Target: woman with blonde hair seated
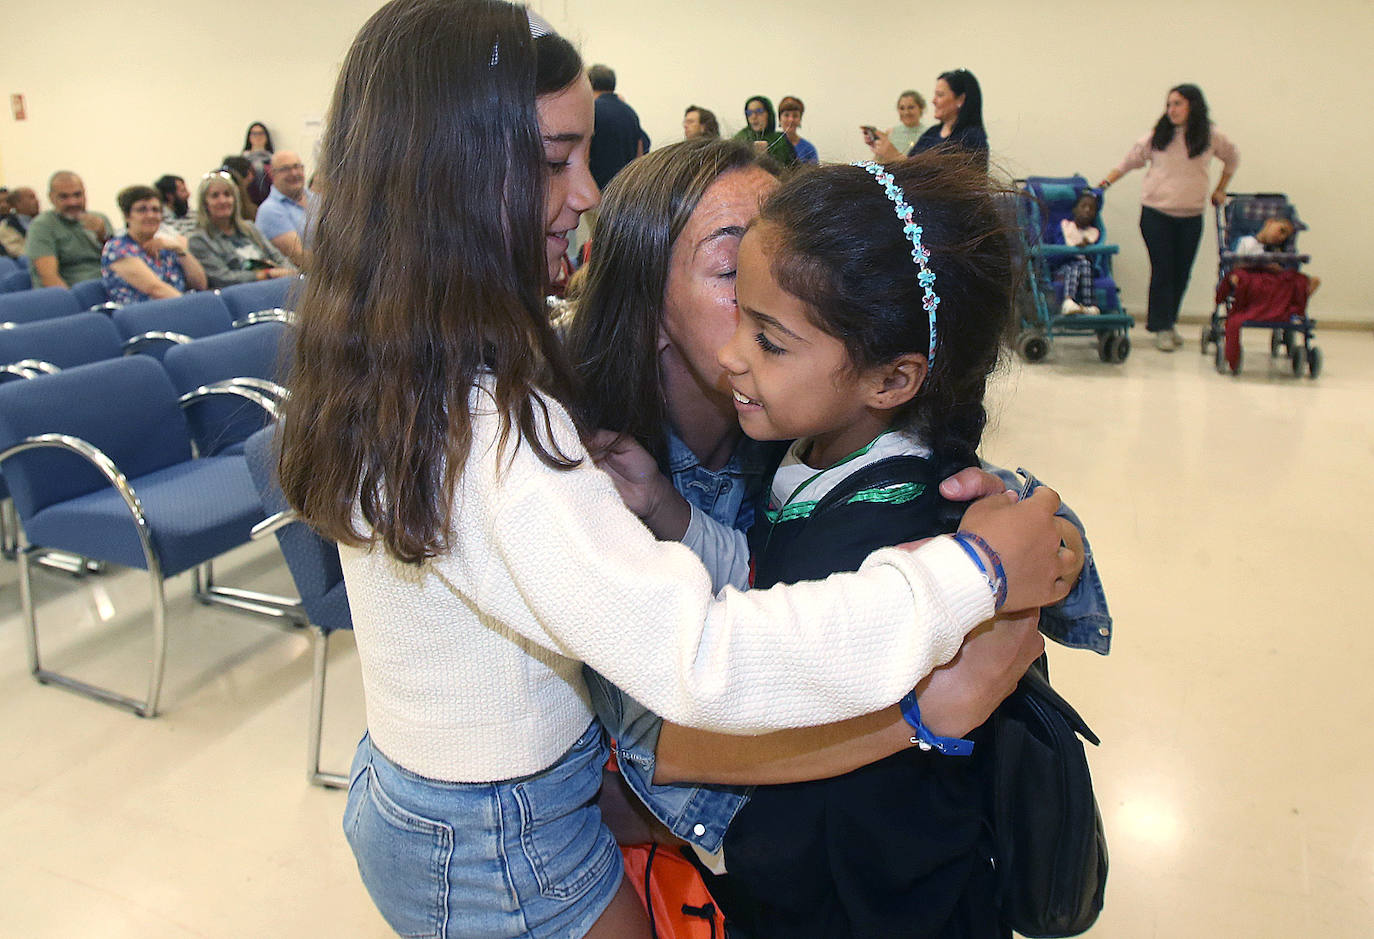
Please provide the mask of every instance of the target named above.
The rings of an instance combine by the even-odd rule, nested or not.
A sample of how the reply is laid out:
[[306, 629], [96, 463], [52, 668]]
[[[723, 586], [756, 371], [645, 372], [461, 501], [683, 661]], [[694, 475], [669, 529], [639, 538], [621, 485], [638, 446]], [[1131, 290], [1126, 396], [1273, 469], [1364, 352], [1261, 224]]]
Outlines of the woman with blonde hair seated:
[[223, 170], [208, 174], [202, 179], [196, 198], [198, 225], [190, 237], [190, 250], [204, 267], [211, 287], [220, 288], [236, 284], [297, 275], [297, 270], [272, 243], [263, 236], [254, 223], [241, 218], [241, 192], [232, 176]]
[[163, 201], [157, 190], [147, 185], [134, 185], [121, 190], [116, 197], [127, 227], [127, 232], [106, 242], [101, 255], [102, 282], [110, 299], [120, 305], [155, 299], [178, 297], [187, 289], [206, 289], [206, 275], [200, 263], [189, 253], [187, 238], [170, 232], [161, 232]]

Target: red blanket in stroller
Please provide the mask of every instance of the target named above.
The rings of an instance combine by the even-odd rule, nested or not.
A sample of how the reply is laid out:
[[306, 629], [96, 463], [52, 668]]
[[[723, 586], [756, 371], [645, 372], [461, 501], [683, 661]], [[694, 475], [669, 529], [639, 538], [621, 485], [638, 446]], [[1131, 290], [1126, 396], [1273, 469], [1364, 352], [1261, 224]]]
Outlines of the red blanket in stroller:
[[1241, 325], [1247, 322], [1286, 322], [1305, 315], [1309, 289], [1309, 279], [1299, 271], [1241, 267], [1223, 280], [1217, 289], [1216, 302], [1220, 304], [1230, 297], [1232, 301], [1225, 323], [1225, 358], [1234, 371], [1239, 364]]

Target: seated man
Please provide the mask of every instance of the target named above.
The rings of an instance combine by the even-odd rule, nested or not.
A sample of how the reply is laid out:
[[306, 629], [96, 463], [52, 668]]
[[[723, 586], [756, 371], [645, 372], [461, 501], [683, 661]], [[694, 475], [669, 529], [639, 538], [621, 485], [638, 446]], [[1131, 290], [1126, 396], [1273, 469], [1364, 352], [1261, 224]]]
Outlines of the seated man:
[[189, 237], [197, 226], [197, 219], [189, 204], [190, 194], [183, 178], [172, 174], [165, 174], [155, 181], [154, 186], [162, 199], [162, 229], [177, 235]]
[[299, 154], [286, 150], [278, 150], [274, 155], [272, 168], [273, 182], [268, 198], [258, 207], [256, 226], [294, 265], [303, 270], [308, 269], [310, 240], [308, 230], [309, 218], [319, 198], [306, 187], [306, 171]]
[[54, 208], [38, 215], [28, 227], [25, 252], [30, 259], [33, 287], [55, 286], [68, 287], [75, 283], [101, 277], [100, 257], [103, 245], [114, 233], [113, 225], [103, 213], [87, 212], [84, 185], [79, 175], [67, 170], [59, 170], [50, 178], [49, 197]]
[[28, 230], [34, 218], [39, 214], [40, 208], [37, 196], [32, 187], [20, 187], [7, 193], [7, 199], [0, 207], [0, 245], [9, 257], [18, 257], [23, 254]]

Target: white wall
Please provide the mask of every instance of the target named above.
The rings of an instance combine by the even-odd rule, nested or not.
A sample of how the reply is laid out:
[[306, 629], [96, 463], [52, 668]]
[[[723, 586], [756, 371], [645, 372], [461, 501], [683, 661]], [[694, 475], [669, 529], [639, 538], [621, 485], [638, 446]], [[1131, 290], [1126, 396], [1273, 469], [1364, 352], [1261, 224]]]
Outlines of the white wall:
[[[994, 158], [1013, 175], [1082, 172], [1095, 181], [1151, 126], [1171, 84], [1192, 80], [1206, 91], [1217, 124], [1240, 145], [1243, 162], [1232, 189], [1286, 191], [1313, 229], [1301, 239], [1325, 285], [1313, 307], [1318, 316], [1374, 322], [1374, 285], [1365, 273], [1368, 235], [1358, 220], [1374, 205], [1374, 181], [1364, 164], [1374, 145], [1374, 83], [1367, 60], [1374, 35], [1374, 5], [1364, 0], [1247, 0], [1153, 0], [1149, 3], [1037, 4], [998, 0], [963, 6], [927, 2], [803, 0], [663, 2], [659, 0], [537, 0], [533, 5], [580, 45], [588, 62], [603, 61], [617, 69], [621, 94], [636, 108], [656, 145], [679, 138], [681, 113], [689, 102], [711, 107], [731, 131], [742, 125], [742, 103], [750, 94], [799, 95], [809, 106], [803, 132], [829, 161], [861, 158], [866, 152], [855, 129], [859, 123], [892, 124], [896, 92], [913, 85], [928, 94], [939, 71], [967, 67], [980, 77]], [[255, 118], [269, 124], [278, 147], [310, 148], [314, 132], [306, 122], [323, 115], [335, 73], [352, 35], [377, 4], [365, 0], [302, 0], [297, 5], [241, 0], [226, 20], [223, 4], [197, 0], [126, 5], [74, 0], [55, 24], [49, 6], [10, 0], [4, 19], [8, 50], [0, 60], [0, 91], [25, 93], [30, 117], [22, 123], [0, 113], [0, 163], [7, 183], [45, 185], [48, 173], [65, 165], [83, 172], [94, 206], [114, 214], [113, 195], [121, 186], [172, 171], [193, 179], [240, 146], [245, 126]], [[1139, 172], [1114, 187], [1105, 208], [1109, 234], [1124, 248], [1116, 269], [1129, 308], [1143, 315], [1148, 267], [1136, 227]], [[1209, 224], [1184, 313], [1209, 311], [1216, 248]], [[167, 45], [168, 23], [181, 23], [187, 40]], [[60, 81], [48, 78], [60, 54]]]

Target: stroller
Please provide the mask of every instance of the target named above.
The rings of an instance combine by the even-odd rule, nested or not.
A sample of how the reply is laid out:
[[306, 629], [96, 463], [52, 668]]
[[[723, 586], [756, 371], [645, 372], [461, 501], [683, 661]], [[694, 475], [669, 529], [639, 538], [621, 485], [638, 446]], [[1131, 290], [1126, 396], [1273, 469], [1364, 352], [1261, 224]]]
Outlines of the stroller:
[[[1250, 318], [1244, 310], [1237, 310], [1238, 301], [1246, 298], [1229, 279], [1233, 273], [1246, 271], [1256, 265], [1280, 278], [1288, 272], [1299, 272], [1311, 256], [1297, 252], [1297, 234], [1308, 227], [1300, 219], [1295, 208], [1283, 193], [1260, 193], [1256, 194], [1229, 194], [1224, 205], [1216, 208], [1219, 257], [1216, 303], [1209, 323], [1202, 329], [1201, 350], [1205, 356], [1209, 345], [1214, 346], [1217, 372], [1238, 374], [1241, 368], [1240, 331], [1246, 328], [1261, 328], [1270, 330], [1270, 358], [1286, 357], [1295, 377], [1300, 376], [1305, 366], [1310, 377], [1317, 378], [1322, 366], [1321, 351], [1312, 343], [1316, 322], [1306, 314], [1306, 290], [1296, 290], [1297, 295], [1280, 310], [1276, 303], [1259, 318]], [[1276, 218], [1292, 222], [1293, 234], [1277, 251], [1266, 251], [1261, 255], [1248, 256], [1237, 253], [1237, 245], [1244, 236], [1256, 236], [1267, 221]], [[1232, 317], [1231, 336], [1234, 369], [1226, 356], [1227, 319]]]
[[[1111, 271], [1111, 257], [1119, 251], [1118, 245], [1107, 244], [1100, 211], [1101, 191], [1089, 190], [1099, 198], [1099, 212], [1094, 224], [1102, 234], [1097, 244], [1073, 247], [1062, 244], [1061, 222], [1071, 216], [1074, 205], [1082, 191], [1090, 188], [1081, 174], [1068, 177], [1030, 177], [1015, 184], [1030, 197], [1018, 200], [1026, 270], [1024, 288], [1018, 302], [1020, 324], [1015, 348], [1027, 362], [1038, 362], [1047, 356], [1056, 336], [1095, 336], [1100, 361], [1120, 364], [1128, 357], [1131, 346], [1129, 332], [1135, 322], [1120, 305], [1119, 292]], [[1065, 263], [1082, 254], [1092, 262], [1094, 306], [1101, 312], [1060, 315], [1065, 285], [1054, 276]]]

